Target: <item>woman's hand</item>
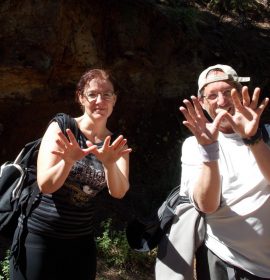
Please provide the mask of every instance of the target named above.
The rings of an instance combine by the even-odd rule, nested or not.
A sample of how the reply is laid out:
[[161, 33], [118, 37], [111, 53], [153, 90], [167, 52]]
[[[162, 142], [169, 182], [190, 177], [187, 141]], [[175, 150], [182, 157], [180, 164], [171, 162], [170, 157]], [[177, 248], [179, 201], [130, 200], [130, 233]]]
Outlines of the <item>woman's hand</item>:
[[79, 160], [87, 155], [97, 148], [95, 144], [94, 146], [89, 140], [88, 147], [89, 148], [82, 149], [77, 142], [77, 141], [74, 135], [70, 129], [66, 130], [68, 138], [66, 137], [62, 131], [59, 131], [58, 134], [59, 138], [56, 140], [57, 146], [60, 148], [57, 150], [53, 150], [51, 153], [60, 157], [66, 162], [72, 164], [76, 161]]
[[87, 144], [92, 153], [102, 162], [105, 167], [106, 167], [118, 161], [119, 158], [126, 154], [130, 153], [133, 149], [127, 148], [126, 142], [127, 144], [127, 140], [121, 135], [110, 145], [110, 143], [111, 137], [109, 136], [106, 137], [104, 143], [102, 147], [98, 149], [96, 146], [93, 149], [93, 144], [89, 141], [87, 141]]
[[[104, 167], [108, 188], [110, 195], [116, 198], [122, 198], [129, 189], [129, 179], [128, 181], [129, 173], [129, 153], [133, 150], [127, 147], [127, 140], [121, 135], [115, 140], [110, 144], [111, 137], [109, 136], [106, 137], [102, 147], [100, 148], [95, 147], [91, 152], [93, 154], [101, 161]], [[86, 144], [91, 148], [92, 143], [90, 141]]]

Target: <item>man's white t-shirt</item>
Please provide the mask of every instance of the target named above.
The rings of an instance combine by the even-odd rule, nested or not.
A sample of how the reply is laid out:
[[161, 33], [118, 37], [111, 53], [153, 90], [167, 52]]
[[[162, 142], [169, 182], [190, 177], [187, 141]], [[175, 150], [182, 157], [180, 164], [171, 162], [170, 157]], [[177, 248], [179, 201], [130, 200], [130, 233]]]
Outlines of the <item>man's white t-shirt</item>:
[[[270, 187], [260, 171], [253, 155], [249, 148], [246, 146], [237, 134], [225, 134], [219, 133], [219, 150], [220, 158], [218, 162], [222, 181], [222, 195], [220, 208], [214, 213], [206, 215], [206, 227], [207, 231], [205, 243], [208, 248], [221, 259], [228, 263], [245, 270], [259, 277], [270, 278]], [[186, 139], [182, 148], [182, 157], [181, 194], [189, 195], [193, 201], [193, 187], [201, 168], [202, 161], [196, 138], [194, 136]]]

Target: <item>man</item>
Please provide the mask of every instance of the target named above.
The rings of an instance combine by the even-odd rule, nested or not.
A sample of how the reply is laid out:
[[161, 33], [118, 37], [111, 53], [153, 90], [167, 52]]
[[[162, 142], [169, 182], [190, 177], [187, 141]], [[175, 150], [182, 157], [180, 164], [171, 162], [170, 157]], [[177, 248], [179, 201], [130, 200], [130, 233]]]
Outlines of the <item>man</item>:
[[[206, 226], [205, 250], [208, 261], [208, 276], [201, 276], [203, 280], [212, 279], [218, 280], [229, 279], [270, 279], [270, 148], [262, 139], [262, 130], [259, 125], [261, 116], [269, 101], [267, 97], [259, 104], [260, 89], [256, 88], [250, 98], [247, 86], [242, 86], [242, 82], [250, 81], [248, 77], [239, 77], [234, 69], [229, 66], [220, 64], [209, 67], [200, 74], [198, 82], [198, 97], [192, 96], [190, 101], [185, 99], [180, 109], [185, 118], [184, 125], [192, 132], [193, 136], [186, 139], [182, 147], [182, 158], [181, 193], [188, 195], [196, 208], [205, 214]], [[205, 116], [204, 109], [212, 120]]]

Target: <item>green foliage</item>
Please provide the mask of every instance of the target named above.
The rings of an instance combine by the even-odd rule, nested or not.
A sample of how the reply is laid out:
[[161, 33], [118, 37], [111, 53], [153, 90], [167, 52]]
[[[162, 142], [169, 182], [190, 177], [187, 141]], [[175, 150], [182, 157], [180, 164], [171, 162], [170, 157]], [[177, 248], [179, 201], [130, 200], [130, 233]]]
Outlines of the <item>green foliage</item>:
[[[113, 229], [112, 220], [108, 219], [101, 224], [104, 230], [101, 236], [97, 238], [97, 244], [99, 255], [108, 266], [118, 270], [120, 274], [124, 274], [124, 270], [126, 271], [128, 270], [137, 274], [148, 271], [151, 271], [154, 265], [156, 254], [155, 250], [149, 253], [140, 253], [135, 251], [130, 248], [126, 238], [126, 235], [124, 230], [117, 231]], [[10, 253], [8, 249], [4, 260], [0, 262], [0, 280], [9, 280], [9, 257]]]
[[209, 4], [209, 8], [222, 12], [224, 11], [227, 12], [233, 11], [237, 13], [238, 14], [244, 14], [251, 9], [252, 9], [256, 8], [255, 1], [253, 0], [210, 0], [208, 6]]
[[119, 269], [127, 269], [135, 271], [137, 266], [140, 270], [142, 267], [146, 268], [146, 266], [152, 267], [154, 263], [156, 253], [152, 252], [148, 254], [136, 252], [130, 248], [128, 243], [126, 237], [125, 231], [119, 231], [113, 230], [112, 224], [112, 220], [108, 219], [101, 224], [104, 230], [102, 236], [97, 238], [97, 245], [99, 253], [104, 259], [108, 266], [112, 266]]
[[5, 259], [4, 260], [0, 262], [0, 280], [7, 280], [11, 279], [9, 277], [9, 258], [10, 252], [9, 249], [6, 253]]
[[269, 17], [270, 0], [261, 1], [257, 0], [193, 0], [189, 1], [183, 0], [157, 0], [157, 2], [173, 9], [180, 15], [182, 13], [183, 24], [191, 23], [190, 28], [196, 31], [196, 21], [197, 17], [192, 8], [196, 7], [198, 5], [205, 7], [209, 10], [217, 13], [222, 16], [227, 16], [232, 17], [239, 23], [246, 24], [251, 23], [255, 20], [256, 21], [268, 21]]
[[266, 8], [266, 7], [259, 2], [258, 1], [248, 0], [242, 0], [244, 1], [236, 0], [228, 0], [224, 1], [218, 0], [209, 0], [207, 5], [209, 9], [218, 13], [221, 15], [228, 15], [234, 17], [239, 23], [246, 24], [250, 23], [254, 20], [260, 20], [265, 17], [265, 13], [267, 13]]

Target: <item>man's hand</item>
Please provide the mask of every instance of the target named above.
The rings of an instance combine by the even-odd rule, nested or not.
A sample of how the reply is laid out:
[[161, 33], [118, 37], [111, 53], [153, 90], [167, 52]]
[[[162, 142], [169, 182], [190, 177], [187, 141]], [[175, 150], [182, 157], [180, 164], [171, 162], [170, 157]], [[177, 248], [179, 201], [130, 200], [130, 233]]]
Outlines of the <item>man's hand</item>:
[[249, 138], [254, 135], [255, 135], [258, 129], [259, 124], [261, 116], [269, 101], [269, 98], [265, 98], [258, 106], [260, 93], [260, 88], [255, 88], [251, 99], [248, 91], [248, 87], [244, 86], [240, 96], [236, 89], [232, 89], [231, 94], [233, 102], [235, 109], [235, 113], [232, 115], [227, 112], [224, 116], [231, 125], [234, 131], [239, 134], [243, 138]]
[[192, 103], [186, 99], [182, 102], [185, 104], [186, 108], [182, 106], [179, 108], [182, 113], [186, 119], [183, 123], [193, 134], [197, 139], [198, 143], [202, 145], [207, 145], [217, 141], [219, 129], [219, 126], [223, 118], [227, 111], [222, 111], [218, 113], [216, 117], [211, 124], [205, 115], [197, 97], [191, 96]]

